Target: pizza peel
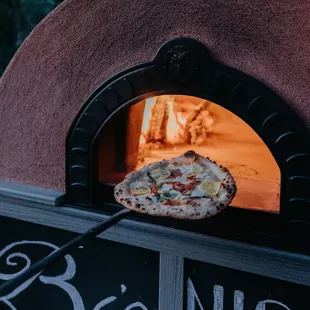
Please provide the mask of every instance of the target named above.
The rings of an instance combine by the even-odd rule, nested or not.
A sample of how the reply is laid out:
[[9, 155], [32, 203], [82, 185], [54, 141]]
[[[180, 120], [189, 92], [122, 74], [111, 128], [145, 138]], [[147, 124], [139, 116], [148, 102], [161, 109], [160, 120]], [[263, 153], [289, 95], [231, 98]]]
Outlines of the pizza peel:
[[[70, 253], [79, 246], [82, 245], [90, 239], [98, 235], [117, 223], [131, 213], [139, 212], [139, 210], [130, 208], [126, 203], [121, 203], [125, 208], [115, 214], [97, 225], [93, 227], [84, 233], [80, 235], [42, 259], [32, 265], [26, 270], [14, 278], [3, 283], [0, 287], [0, 298], [5, 296], [9, 294], [17, 288], [23, 283], [40, 272], [47, 267], [60, 260], [66, 255]], [[144, 211], [139, 213], [145, 213]], [[193, 151], [188, 151], [194, 153]]]

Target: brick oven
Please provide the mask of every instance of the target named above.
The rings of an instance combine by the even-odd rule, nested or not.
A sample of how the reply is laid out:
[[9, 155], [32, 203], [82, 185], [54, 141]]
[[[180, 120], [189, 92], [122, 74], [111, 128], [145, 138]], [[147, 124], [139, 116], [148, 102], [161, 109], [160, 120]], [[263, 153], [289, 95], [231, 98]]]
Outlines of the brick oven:
[[255, 241], [263, 239], [278, 243], [297, 231], [310, 231], [310, 203], [308, 189], [310, 185], [309, 142], [308, 130], [303, 122], [286, 102], [265, 85], [246, 74], [224, 65], [212, 58], [206, 46], [191, 38], [176, 38], [162, 45], [153, 61], [130, 68], [107, 80], [86, 100], [71, 126], [66, 142], [66, 193], [64, 197], [65, 204], [111, 213], [120, 209], [113, 197], [114, 186], [128, 173], [154, 161], [178, 156], [190, 149], [209, 157], [230, 169], [237, 182], [238, 191], [231, 208], [214, 218], [194, 223], [174, 220], [153, 219], [143, 216], [136, 217], [151, 222], [209, 234]]
[[82, 310], [87, 309], [197, 310], [206, 309], [262, 310], [267, 309], [309, 309], [310, 261], [310, 144], [309, 31], [310, 7], [308, 3], [273, 1], [192, 1], [174, 0], [104, 1], [66, 0], [35, 28], [18, 51], [0, 80], [0, 223], [0, 285], [29, 268], [32, 263], [43, 258], [75, 237], [114, 215], [123, 208], [113, 199], [113, 188], [128, 173], [154, 161], [179, 155], [191, 149], [216, 161], [230, 170], [237, 183], [238, 191], [230, 206], [219, 214], [207, 220], [191, 221], [153, 217], [132, 212], [111, 228], [67, 255], [62, 261], [30, 279], [10, 295], [0, 297], [0, 305], [10, 309], [31, 305], [31, 310], [52, 308]]

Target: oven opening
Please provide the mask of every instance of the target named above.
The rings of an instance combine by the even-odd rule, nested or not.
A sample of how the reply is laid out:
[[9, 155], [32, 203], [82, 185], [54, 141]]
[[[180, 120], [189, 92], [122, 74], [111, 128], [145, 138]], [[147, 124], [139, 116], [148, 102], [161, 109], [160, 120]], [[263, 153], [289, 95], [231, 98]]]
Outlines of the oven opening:
[[148, 98], [133, 105], [122, 109], [110, 118], [102, 130], [98, 142], [98, 175], [100, 184], [111, 187], [122, 181], [126, 174], [143, 166], [153, 162], [178, 156], [191, 149], [200, 154], [207, 157], [228, 168], [237, 183], [237, 193], [231, 205], [233, 207], [273, 213], [280, 213], [280, 191], [281, 177], [280, 170], [273, 156], [267, 146], [251, 127], [236, 115], [217, 104], [200, 98], [182, 95], [162, 95]]

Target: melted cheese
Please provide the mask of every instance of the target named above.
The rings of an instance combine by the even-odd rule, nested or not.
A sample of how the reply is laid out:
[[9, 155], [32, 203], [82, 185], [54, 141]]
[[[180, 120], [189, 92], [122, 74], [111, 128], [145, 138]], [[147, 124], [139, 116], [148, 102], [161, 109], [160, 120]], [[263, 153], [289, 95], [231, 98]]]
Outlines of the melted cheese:
[[[164, 183], [171, 182], [179, 182], [186, 185], [191, 182], [190, 181], [190, 180], [187, 179], [187, 178], [180, 176], [179, 177], [171, 178], [170, 177], [163, 180], [160, 180], [156, 182], [159, 186]], [[166, 185], [163, 185], [161, 186], [170, 185], [173, 186], [170, 184], [164, 184]]]
[[194, 164], [186, 165], [185, 164], [181, 165], [175, 166], [171, 164], [168, 167], [169, 170], [173, 170], [177, 169], [181, 172], [183, 176], [188, 177], [194, 176], [196, 175], [204, 172], [204, 168], [200, 165], [196, 163], [192, 163]]
[[202, 180], [215, 181], [219, 181], [219, 179], [209, 170], [203, 170], [205, 171], [201, 174], [197, 175], [197, 178], [202, 181]]
[[151, 171], [150, 172], [151, 176], [155, 181], [159, 181], [160, 180], [165, 179], [170, 176], [170, 171], [166, 169], [158, 168], [156, 169], [155, 169]]
[[149, 187], [141, 182], [138, 181], [133, 183], [130, 186], [130, 192], [134, 195], [142, 195], [149, 194], [151, 190], [150, 189]]
[[221, 185], [221, 182], [208, 181], [204, 181], [199, 185], [199, 189], [203, 192], [210, 197], [215, 197], [219, 193]]

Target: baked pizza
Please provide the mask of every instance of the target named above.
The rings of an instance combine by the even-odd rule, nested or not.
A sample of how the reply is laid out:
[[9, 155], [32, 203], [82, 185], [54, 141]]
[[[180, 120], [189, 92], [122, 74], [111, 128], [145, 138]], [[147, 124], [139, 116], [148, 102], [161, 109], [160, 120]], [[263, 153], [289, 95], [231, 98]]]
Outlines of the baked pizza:
[[193, 151], [189, 151], [178, 157], [153, 163], [146, 166], [137, 171], [130, 172], [122, 182], [117, 185], [114, 190], [114, 196], [117, 202], [128, 208], [139, 212], [157, 216], [164, 216], [190, 220], [208, 218], [217, 214], [229, 205], [234, 197], [236, 192], [236, 185], [234, 180], [229, 171], [215, 162], [198, 154]]

